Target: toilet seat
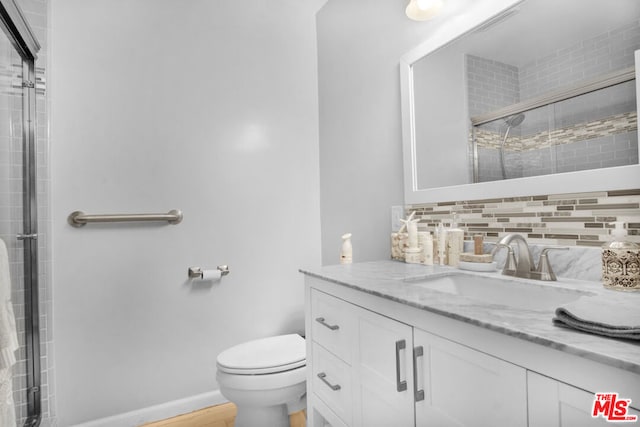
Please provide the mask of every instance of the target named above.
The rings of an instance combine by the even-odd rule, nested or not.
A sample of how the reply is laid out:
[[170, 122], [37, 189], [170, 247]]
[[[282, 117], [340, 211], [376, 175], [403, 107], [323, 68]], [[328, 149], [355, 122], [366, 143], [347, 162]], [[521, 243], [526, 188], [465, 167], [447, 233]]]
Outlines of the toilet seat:
[[255, 340], [243, 343], [230, 348], [219, 354], [217, 358], [217, 366], [220, 371], [231, 374], [246, 375], [275, 374], [295, 369], [306, 365], [306, 346], [304, 338], [297, 334], [289, 334]]

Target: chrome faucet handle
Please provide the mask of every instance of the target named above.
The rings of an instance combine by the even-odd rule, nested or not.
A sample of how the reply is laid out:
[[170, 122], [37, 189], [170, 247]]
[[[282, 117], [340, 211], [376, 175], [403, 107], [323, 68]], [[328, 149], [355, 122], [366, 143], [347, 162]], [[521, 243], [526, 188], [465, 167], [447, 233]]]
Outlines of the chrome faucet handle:
[[513, 249], [509, 246], [507, 246], [508, 249], [507, 256], [503, 270], [503, 274], [509, 274], [514, 275], [517, 270], [517, 262], [515, 258], [515, 253]]
[[494, 255], [499, 249], [503, 248], [507, 248], [507, 255], [504, 266], [502, 272], [503, 275], [507, 275], [514, 276], [516, 273], [517, 267], [517, 263], [515, 258], [515, 254], [513, 249], [510, 245], [499, 242], [497, 242], [491, 253]]
[[551, 250], [569, 250], [569, 247], [547, 247], [542, 250], [538, 263], [538, 265], [535, 271], [535, 275], [538, 280], [552, 281], [556, 281], [557, 279], [550, 264], [548, 256], [548, 252]]

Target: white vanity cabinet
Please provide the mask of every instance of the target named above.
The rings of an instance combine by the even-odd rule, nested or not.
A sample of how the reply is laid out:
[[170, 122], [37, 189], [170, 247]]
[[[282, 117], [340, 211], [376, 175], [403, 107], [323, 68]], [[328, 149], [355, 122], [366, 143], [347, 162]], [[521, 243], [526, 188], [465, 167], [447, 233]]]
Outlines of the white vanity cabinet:
[[[529, 427], [548, 427], [599, 426], [612, 425], [602, 416], [596, 418], [592, 417], [591, 411], [594, 399], [594, 394], [542, 375], [531, 371], [527, 372], [528, 392]], [[640, 411], [630, 408], [627, 415], [636, 415], [640, 421]]]
[[421, 330], [414, 328], [414, 346], [421, 356], [417, 358], [417, 391], [424, 390], [424, 399], [421, 394], [416, 398], [415, 410], [416, 414], [416, 426], [508, 426], [512, 427], [527, 426], [527, 385], [526, 370], [520, 367]]
[[[308, 427], [412, 427], [482, 426], [577, 427], [609, 424], [602, 418], [591, 418], [594, 392], [617, 392], [622, 397], [632, 399], [635, 408], [640, 402], [640, 375], [476, 325], [374, 294], [307, 275], [305, 279], [306, 296], [307, 392]], [[628, 414], [639, 414], [633, 408]]]
[[321, 421], [313, 422], [314, 414], [310, 415], [310, 424], [324, 427], [326, 421], [338, 419], [338, 423], [330, 421], [329, 425], [364, 426], [414, 426], [412, 362], [412, 328], [406, 324], [387, 318], [314, 289], [310, 291], [311, 307], [311, 323], [308, 327], [307, 346], [311, 348], [310, 376], [308, 382], [312, 402], [318, 399], [331, 410], [320, 410], [322, 417], [317, 416]]
[[[526, 370], [350, 303], [315, 289], [310, 289], [311, 323], [307, 340], [311, 348], [309, 390], [311, 405], [310, 426], [336, 425], [372, 427], [379, 426], [464, 426], [493, 425], [526, 426]], [[501, 393], [488, 392], [478, 395], [477, 390], [501, 390]], [[322, 409], [312, 404], [319, 399]]]

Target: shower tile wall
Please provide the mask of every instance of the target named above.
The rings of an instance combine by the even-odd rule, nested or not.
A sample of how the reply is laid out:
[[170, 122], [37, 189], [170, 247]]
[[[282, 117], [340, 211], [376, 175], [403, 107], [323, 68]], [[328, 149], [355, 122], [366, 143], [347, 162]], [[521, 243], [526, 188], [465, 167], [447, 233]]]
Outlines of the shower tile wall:
[[446, 226], [451, 223], [455, 215], [459, 227], [465, 230], [465, 240], [471, 240], [473, 235], [482, 234], [488, 242], [495, 242], [508, 233], [519, 233], [526, 237], [530, 243], [601, 247], [609, 238], [610, 221], [622, 221], [626, 223], [629, 233], [629, 240], [640, 244], [640, 189], [632, 190], [543, 195], [535, 196], [448, 202], [412, 205], [406, 207], [407, 213], [414, 211], [419, 219], [419, 231], [433, 231], [436, 225], [443, 221]]
[[558, 50], [549, 55], [524, 64], [519, 67], [520, 96], [522, 100], [528, 99], [540, 94], [572, 84], [578, 81], [600, 76], [609, 72], [633, 66], [634, 62], [634, 51], [640, 48], [640, 19], [627, 25], [567, 47]]
[[[506, 145], [505, 156], [509, 178], [623, 165], [638, 163], [637, 125], [634, 81], [535, 110], [526, 112], [526, 121], [520, 126], [512, 129]], [[471, 117], [513, 104], [509, 100], [523, 101], [559, 88], [634, 65], [634, 51], [640, 48], [640, 19], [628, 25], [571, 46], [560, 49], [548, 55], [517, 67], [474, 56], [467, 57], [469, 111]], [[497, 149], [506, 129], [503, 121], [499, 120], [476, 129], [480, 140], [493, 140], [493, 144], [479, 144], [480, 181], [502, 180]], [[590, 133], [579, 138], [565, 139], [565, 135], [575, 134], [576, 128], [600, 128], [600, 134]], [[609, 129], [622, 121], [630, 123], [624, 131]], [[540, 138], [554, 142], [538, 146], [526, 143]], [[512, 84], [517, 81], [516, 96]], [[504, 91], [504, 96], [494, 94]], [[481, 87], [477, 87], [476, 82], [481, 82]]]
[[[467, 54], [466, 59], [468, 86], [468, 108], [470, 117], [496, 110], [520, 102], [519, 79], [519, 72], [517, 67], [496, 61]], [[478, 169], [479, 174], [478, 178], [480, 182], [500, 180], [502, 176], [499, 160], [498, 149], [505, 128], [501, 120], [485, 124], [476, 130], [478, 164], [482, 166]], [[522, 169], [521, 156], [505, 151], [505, 166], [509, 169], [508, 176], [514, 176], [512, 169], [517, 171]], [[511, 131], [511, 140], [519, 136], [520, 128], [516, 128]], [[472, 138], [472, 129], [469, 129], [470, 138]]]
[[492, 60], [472, 55], [466, 55], [466, 63], [468, 83], [468, 110], [471, 117], [507, 106], [516, 103], [520, 101], [520, 96], [519, 71], [517, 67]]

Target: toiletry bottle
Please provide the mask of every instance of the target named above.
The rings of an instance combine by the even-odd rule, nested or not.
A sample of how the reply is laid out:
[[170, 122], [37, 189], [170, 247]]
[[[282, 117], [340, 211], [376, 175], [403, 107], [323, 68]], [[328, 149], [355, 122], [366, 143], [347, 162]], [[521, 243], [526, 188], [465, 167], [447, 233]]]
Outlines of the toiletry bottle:
[[433, 248], [433, 240], [432, 236], [430, 232], [426, 232], [423, 238], [422, 247], [422, 263], [425, 265], [434, 265]]
[[627, 232], [623, 227], [624, 223], [620, 221], [612, 222], [615, 227], [610, 233], [613, 237], [613, 241], [604, 245], [602, 251], [602, 278], [604, 287], [617, 290], [640, 291], [640, 245], [635, 243], [626, 241], [627, 237]]
[[439, 228], [438, 226], [434, 226], [433, 239], [433, 248], [432, 253], [433, 251], [433, 257], [434, 265], [438, 265], [439, 263]]
[[454, 218], [450, 228], [447, 232], [447, 245], [448, 265], [456, 267], [459, 265], [460, 259], [460, 255], [463, 251], [464, 243], [464, 231], [457, 227], [456, 216], [454, 213]]
[[474, 255], [483, 255], [484, 252], [483, 247], [483, 235], [479, 234], [477, 234], [473, 236], [474, 242]]
[[418, 229], [417, 224], [419, 221], [419, 219], [408, 219], [406, 220], [401, 220], [406, 226], [407, 231], [408, 235], [408, 244], [410, 249], [418, 249]]
[[420, 252], [420, 263], [424, 264], [424, 247], [426, 242], [426, 238], [427, 234], [431, 234], [429, 232], [419, 231], [418, 234], [418, 245]]
[[352, 264], [352, 247], [351, 240], [352, 233], [347, 233], [341, 236], [343, 240], [340, 255], [340, 264]]
[[406, 226], [408, 238], [408, 247], [404, 249], [405, 261], [407, 263], [420, 263], [421, 259], [421, 251], [419, 247], [418, 238], [418, 231], [417, 224], [419, 221], [419, 219], [411, 219], [411, 217], [405, 220], [401, 220]]
[[447, 232], [442, 223], [438, 224], [438, 256], [440, 265], [447, 265]]

